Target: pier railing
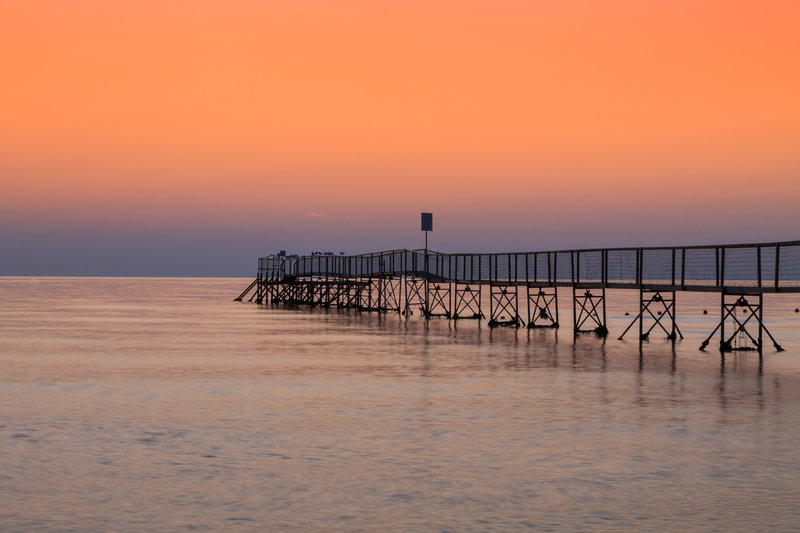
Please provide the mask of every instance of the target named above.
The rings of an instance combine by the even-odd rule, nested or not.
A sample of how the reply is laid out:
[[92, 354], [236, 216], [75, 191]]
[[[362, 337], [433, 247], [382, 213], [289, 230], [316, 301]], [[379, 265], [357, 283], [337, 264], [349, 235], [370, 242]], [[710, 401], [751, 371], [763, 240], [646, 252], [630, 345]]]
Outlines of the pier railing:
[[355, 255], [331, 255], [327, 254], [292, 257], [273, 256], [259, 258], [259, 278], [277, 280], [288, 278], [417, 278], [462, 284], [601, 287], [606, 288], [657, 288], [667, 290], [703, 291], [750, 290], [761, 292], [800, 292], [800, 240], [783, 242], [697, 246], [587, 249], [531, 252], [489, 253], [460, 253], [446, 254], [433, 251], [401, 249]]

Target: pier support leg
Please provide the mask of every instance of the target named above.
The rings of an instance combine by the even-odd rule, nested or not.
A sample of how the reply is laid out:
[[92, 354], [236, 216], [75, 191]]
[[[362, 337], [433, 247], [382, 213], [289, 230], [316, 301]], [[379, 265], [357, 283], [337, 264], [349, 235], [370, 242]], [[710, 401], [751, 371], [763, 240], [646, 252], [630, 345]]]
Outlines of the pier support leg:
[[395, 311], [400, 312], [401, 310], [400, 302], [401, 298], [401, 281], [390, 277], [380, 277], [381, 311]]
[[321, 281], [313, 279], [308, 282], [308, 299], [307, 303], [312, 307], [314, 307], [320, 304], [320, 300], [322, 296], [323, 285]]
[[293, 301], [295, 290], [295, 280], [284, 280], [280, 283], [279, 290], [279, 296], [278, 301], [285, 303], [290, 303]]
[[317, 291], [316, 295], [315, 304], [325, 308], [329, 308], [330, 291], [331, 283], [326, 279], [320, 279], [317, 283]]
[[326, 308], [330, 308], [334, 305], [337, 283], [337, 281], [332, 279], [326, 279], [324, 287], [324, 292], [322, 300], [322, 306]]
[[[649, 338], [650, 334], [657, 326], [666, 334], [666, 339], [675, 340], [679, 337], [683, 340], [683, 336], [677, 325], [675, 307], [676, 298], [675, 291], [664, 291], [640, 289], [640, 300], [639, 313], [620, 336], [620, 341], [635, 323], [639, 322], [639, 338], [640, 342]], [[647, 330], [643, 330], [647, 320], [653, 320]]]
[[[262, 277], [258, 277], [255, 282], [256, 286], [255, 285], [256, 290], [254, 295], [247, 301], [252, 302], [255, 298], [255, 302], [259, 305], [264, 304], [265, 294], [265, 281]], [[246, 295], [250, 288], [249, 288], [239, 296], [236, 301], [241, 301]]]
[[[720, 335], [720, 352], [747, 350], [753, 350], [761, 352], [763, 347], [763, 333], [767, 334], [777, 351], [784, 351], [763, 323], [763, 293], [731, 293], [721, 292], [721, 321], [699, 348], [703, 351], [719, 329]], [[732, 326], [733, 330], [730, 335], [726, 335], [726, 325]]]
[[341, 307], [342, 302], [346, 297], [346, 293], [344, 289], [344, 280], [340, 279], [337, 279], [331, 283], [333, 283], [331, 289], [329, 300], [329, 307]]
[[[582, 289], [573, 285], [573, 311], [574, 333], [579, 333], [592, 332], [599, 336], [605, 337], [608, 333], [606, 321], [605, 288], [600, 289], [600, 294], [593, 294], [590, 289]], [[580, 290], [584, 290], [582, 295], [577, 294]]]
[[425, 312], [426, 318], [440, 317], [451, 318], [451, 305], [452, 293], [450, 283], [434, 283], [428, 282], [428, 305]]
[[361, 302], [362, 294], [362, 285], [359, 280], [352, 278], [348, 278], [342, 281], [342, 285], [340, 289], [339, 306], [341, 308], [358, 308]]
[[481, 298], [481, 284], [472, 285], [466, 284], [461, 287], [457, 282], [454, 287], [455, 302], [454, 306], [453, 319], [481, 319], [485, 318], [480, 306]]
[[518, 301], [517, 286], [513, 285], [496, 285], [492, 284], [490, 287], [490, 320], [488, 324], [490, 327], [505, 326], [519, 327], [525, 323], [518, 314]]
[[290, 284], [286, 280], [282, 280], [275, 283], [274, 288], [274, 293], [272, 301], [275, 303], [285, 303], [289, 301]]
[[405, 300], [402, 314], [409, 317], [413, 312], [413, 308], [418, 308], [423, 314], [427, 312], [426, 303], [426, 288], [427, 280], [413, 277], [406, 277], [404, 283]]
[[528, 328], [559, 328], [559, 321], [557, 295], [557, 289], [555, 286], [551, 287], [540, 287], [528, 285], [526, 288], [528, 308]]
[[364, 289], [362, 292], [362, 296], [359, 308], [366, 311], [380, 311], [382, 303], [381, 282], [381, 277], [372, 277], [364, 279], [363, 284]]
[[358, 298], [355, 308], [360, 311], [369, 309], [370, 301], [370, 295], [371, 289], [369, 281], [363, 278], [359, 278], [358, 283], [359, 283]]
[[280, 303], [280, 288], [282, 284], [280, 280], [275, 279], [267, 281], [266, 290], [269, 294], [268, 298], [271, 303]]

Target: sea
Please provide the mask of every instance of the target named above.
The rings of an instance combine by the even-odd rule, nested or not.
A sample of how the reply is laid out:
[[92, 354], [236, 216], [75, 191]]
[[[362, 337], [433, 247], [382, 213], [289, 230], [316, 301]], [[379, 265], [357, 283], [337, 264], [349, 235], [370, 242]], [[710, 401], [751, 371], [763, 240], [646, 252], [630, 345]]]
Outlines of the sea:
[[716, 337], [704, 353], [697, 349], [719, 320], [720, 295], [684, 292], [677, 295], [678, 326], [685, 337], [673, 343], [656, 332], [640, 346], [634, 329], [622, 340], [617, 339], [638, 309], [637, 291], [607, 291], [609, 337], [572, 333], [570, 290], [560, 290], [561, 329], [489, 328], [486, 321], [423, 319], [419, 316], [232, 302], [251, 280], [244, 279], [0, 277], [0, 532], [177, 531], [324, 531], [491, 532], [526, 531], [800, 531], [800, 313], [800, 294], [765, 295], [764, 322], [785, 351], [777, 352], [767, 337], [764, 351], [720, 354]]

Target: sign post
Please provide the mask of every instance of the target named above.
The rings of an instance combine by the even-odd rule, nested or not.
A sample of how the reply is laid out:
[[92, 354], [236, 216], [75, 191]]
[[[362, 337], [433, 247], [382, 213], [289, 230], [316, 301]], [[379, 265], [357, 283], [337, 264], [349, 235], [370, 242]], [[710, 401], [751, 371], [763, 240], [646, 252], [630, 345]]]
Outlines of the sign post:
[[425, 232], [425, 276], [424, 280], [425, 286], [425, 307], [424, 314], [426, 318], [428, 317], [430, 312], [429, 303], [429, 267], [428, 244], [428, 232], [433, 230], [433, 214], [423, 212], [421, 215], [421, 230]]
[[428, 244], [428, 232], [433, 230], [433, 214], [422, 212], [421, 215], [421, 230], [425, 232], [425, 249], [427, 254]]

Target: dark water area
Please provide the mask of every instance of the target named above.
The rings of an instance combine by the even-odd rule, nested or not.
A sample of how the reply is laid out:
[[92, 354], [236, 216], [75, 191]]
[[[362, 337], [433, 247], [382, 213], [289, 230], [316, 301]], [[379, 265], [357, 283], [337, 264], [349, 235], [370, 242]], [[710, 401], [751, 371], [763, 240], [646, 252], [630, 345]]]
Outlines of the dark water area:
[[[351, 311], [295, 309], [230, 302], [249, 282], [240, 279], [49, 278], [0, 278], [0, 531], [755, 531], [800, 531], [800, 329], [800, 295], [765, 295], [765, 320], [785, 351], [727, 353], [697, 350], [720, 316], [718, 295], [678, 293], [678, 321], [686, 339], [673, 344], [656, 335], [640, 349], [634, 337], [616, 340], [637, 308], [638, 292], [609, 291], [609, 337], [605, 341], [589, 334], [575, 338], [566, 326], [557, 330], [489, 329], [485, 322], [432, 320]], [[563, 291], [561, 324], [571, 324], [569, 291]]]

